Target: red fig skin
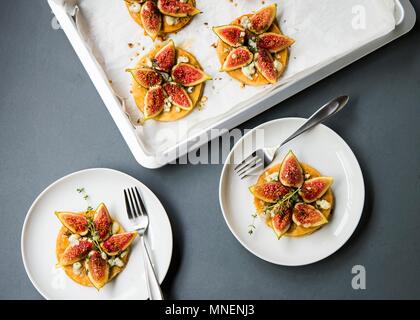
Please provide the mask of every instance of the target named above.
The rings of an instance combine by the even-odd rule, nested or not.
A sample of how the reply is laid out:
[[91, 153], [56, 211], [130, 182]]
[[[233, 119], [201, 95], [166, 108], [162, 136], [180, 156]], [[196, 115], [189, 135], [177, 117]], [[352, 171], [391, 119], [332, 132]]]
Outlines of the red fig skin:
[[169, 82], [171, 83], [166, 83], [162, 86], [169, 97], [170, 97], [173, 104], [185, 110], [190, 110], [193, 108], [193, 104], [185, 89], [173, 82]]
[[143, 27], [148, 35], [154, 40], [159, 34], [161, 30], [162, 26], [162, 16], [157, 7], [154, 1], [147, 1], [142, 5], [140, 15]]
[[182, 2], [179, 0], [158, 0], [157, 5], [162, 13], [166, 15], [177, 17], [185, 17], [195, 15], [199, 13], [200, 11], [195, 8], [191, 3], [186, 2], [186, 3]]
[[89, 252], [92, 248], [93, 246], [92, 242], [85, 240], [81, 240], [80, 239], [79, 244], [72, 246], [68, 246], [61, 257], [60, 261], [60, 265], [64, 266], [73, 264], [74, 263], [81, 260], [85, 257], [86, 257]]
[[156, 69], [166, 72], [170, 72], [175, 63], [176, 54], [176, 50], [174, 42], [172, 40], [168, 40], [170, 41], [160, 49], [156, 54], [153, 59], [153, 64]]
[[285, 36], [277, 33], [263, 33], [258, 37], [257, 42], [257, 48], [261, 49], [265, 49], [272, 53], [275, 53], [283, 50], [292, 45], [295, 41], [290, 38]]
[[172, 77], [174, 81], [184, 86], [194, 86], [199, 84], [212, 78], [206, 74], [200, 69], [190, 64], [186, 63], [178, 63], [172, 70]]
[[259, 10], [252, 16], [250, 20], [251, 22], [250, 30], [256, 34], [260, 34], [268, 30], [273, 22], [276, 16], [276, 12], [277, 6], [278, 5], [274, 4], [263, 8]]
[[263, 76], [266, 80], [273, 84], [277, 82], [278, 73], [274, 65], [274, 61], [269, 51], [268, 51], [264, 49], [259, 49], [255, 56], [255, 64], [257, 68], [257, 69]]
[[247, 65], [251, 63], [253, 59], [253, 54], [247, 47], [243, 46], [244, 47], [239, 47], [234, 49], [228, 54], [222, 67], [222, 71], [232, 71], [238, 69]]
[[235, 25], [224, 25], [226, 26], [213, 27], [213, 30], [220, 39], [229, 46], [236, 47], [243, 45], [244, 41], [244, 39], [245, 29], [239, 26]]
[[164, 105], [165, 95], [162, 87], [160, 86], [156, 86], [151, 88], [150, 88], [146, 94], [145, 98], [145, 102], [144, 111], [146, 119], [151, 118], [152, 118], [158, 115], [163, 111]]

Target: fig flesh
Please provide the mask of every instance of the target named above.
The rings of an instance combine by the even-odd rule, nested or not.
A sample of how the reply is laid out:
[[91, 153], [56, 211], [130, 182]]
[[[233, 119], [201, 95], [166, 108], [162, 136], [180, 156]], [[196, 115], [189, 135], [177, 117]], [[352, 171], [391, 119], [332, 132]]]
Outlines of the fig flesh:
[[67, 229], [73, 233], [78, 234], [82, 236], [86, 235], [88, 232], [88, 222], [86, 218], [83, 214], [72, 213], [66, 212], [55, 212], [56, 215], [61, 222]]
[[96, 210], [93, 220], [94, 227], [98, 237], [99, 237], [99, 241], [104, 241], [110, 235], [111, 231], [112, 224], [112, 220], [108, 211], [105, 205], [106, 204], [101, 203]]
[[186, 87], [191, 86], [195, 86], [201, 83], [211, 79], [212, 78], [200, 69], [190, 64], [186, 63], [180, 63], [175, 65], [172, 71], [172, 77], [174, 81]]
[[321, 212], [311, 205], [303, 203], [297, 203], [293, 209], [293, 213], [292, 217], [293, 221], [296, 225], [301, 226], [305, 228], [316, 227], [328, 223], [328, 221]]
[[170, 39], [155, 55], [153, 59], [153, 66], [157, 69], [165, 72], [168, 73], [170, 72], [175, 63], [176, 54], [176, 50], [174, 42]]
[[162, 28], [162, 16], [159, 10], [154, 1], [147, 1], [141, 6], [140, 16], [141, 22], [143, 27], [146, 32], [153, 40], [157, 38]]
[[114, 256], [117, 255], [128, 248], [131, 244], [137, 235], [139, 233], [132, 231], [134, 232], [128, 232], [116, 234], [107, 239], [106, 241], [101, 244], [102, 249], [110, 256]]
[[144, 108], [144, 112], [145, 118], [146, 119], [154, 118], [162, 112], [164, 108], [165, 98], [165, 94], [163, 89], [160, 85], [152, 87], [148, 90], [145, 96]]
[[159, 85], [162, 83], [162, 78], [160, 74], [151, 68], [143, 67], [141, 67], [137, 69], [130, 69], [126, 70], [129, 71], [132, 75], [137, 84], [147, 89], [154, 86]]
[[301, 187], [304, 181], [304, 177], [303, 170], [297, 158], [292, 151], [289, 151], [283, 160], [279, 173], [279, 179], [282, 184], [286, 186], [298, 188]]
[[255, 65], [257, 69], [267, 81], [273, 84], [276, 83], [278, 76], [278, 72], [275, 66], [274, 61], [269, 51], [268, 51], [264, 49], [259, 49], [257, 53], [255, 55]]
[[167, 94], [172, 104], [181, 108], [182, 109], [186, 110], [190, 110], [193, 108], [193, 104], [186, 90], [175, 82], [164, 83], [163, 88]]
[[323, 196], [331, 186], [333, 182], [333, 177], [317, 177], [305, 181], [302, 186], [303, 187], [299, 190], [299, 194], [306, 203], [310, 203], [315, 201]]
[[222, 71], [232, 71], [243, 67], [246, 66], [252, 62], [253, 58], [253, 54], [247, 47], [243, 46], [237, 48], [230, 51], [224, 62], [222, 67]]
[[271, 220], [272, 227], [279, 240], [289, 229], [291, 225], [292, 219], [292, 211], [291, 209], [287, 209], [283, 211], [280, 211], [274, 215]]
[[277, 33], [271, 32], [267, 32], [269, 33], [264, 33], [258, 36], [257, 41], [257, 48], [261, 49], [265, 49], [272, 53], [275, 53], [283, 50], [290, 46], [294, 43], [294, 40], [286, 36]]
[[193, 16], [201, 12], [196, 8], [189, 2], [184, 2], [180, 0], [158, 0], [157, 5], [159, 9], [162, 14], [174, 17], [182, 17]]
[[239, 47], [239, 46], [243, 45], [245, 38], [246, 33], [244, 28], [240, 26], [236, 25], [225, 25], [223, 26], [213, 27], [213, 30], [215, 33], [223, 42], [232, 47]]
[[257, 198], [265, 202], [274, 203], [289, 193], [290, 189], [282, 185], [281, 183], [277, 182], [268, 182], [263, 184], [252, 186], [250, 188], [250, 192]]
[[85, 240], [80, 240], [79, 239], [78, 244], [68, 246], [63, 253], [60, 259], [59, 263], [61, 266], [65, 266], [70, 265], [81, 260], [85, 258], [92, 249], [93, 245], [92, 242]]
[[109, 276], [109, 266], [106, 259], [103, 259], [100, 252], [96, 251], [91, 251], [89, 254], [85, 264], [85, 266], [88, 272], [88, 277], [92, 285], [97, 289], [101, 288], [108, 282]]
[[250, 19], [250, 23], [249, 30], [255, 34], [259, 34], [263, 33], [268, 30], [276, 17], [277, 8], [277, 4], [272, 4], [257, 11]]

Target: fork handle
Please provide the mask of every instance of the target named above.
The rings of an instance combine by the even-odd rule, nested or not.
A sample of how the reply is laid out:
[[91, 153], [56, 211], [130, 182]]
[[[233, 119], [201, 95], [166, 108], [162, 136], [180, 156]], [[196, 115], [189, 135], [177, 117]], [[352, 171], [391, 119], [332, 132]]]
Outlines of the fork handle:
[[282, 143], [278, 148], [279, 148], [296, 137], [320, 123], [324, 121], [341, 110], [349, 101], [349, 96], [342, 96], [334, 99], [327, 103], [316, 111], [309, 119], [290, 136], [284, 141]]
[[155, 270], [152, 263], [149, 252], [148, 248], [147, 248], [145, 236], [143, 236], [145, 235], [141, 236], [141, 241], [143, 248], [144, 254], [144, 258], [147, 278], [149, 295], [150, 300], [164, 300], [164, 299]]

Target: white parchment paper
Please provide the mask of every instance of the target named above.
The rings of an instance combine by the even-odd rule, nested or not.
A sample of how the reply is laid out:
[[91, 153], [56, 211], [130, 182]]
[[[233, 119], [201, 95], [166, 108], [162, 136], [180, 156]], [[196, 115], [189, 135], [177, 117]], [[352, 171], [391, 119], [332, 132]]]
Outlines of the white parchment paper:
[[[361, 46], [390, 32], [395, 28], [394, 7], [394, 0], [283, 0], [279, 1], [265, 0], [264, 6], [277, 1], [278, 7], [278, 20], [284, 33], [297, 41], [290, 50], [290, 60], [287, 70], [276, 87], [304, 75], [304, 71], [317, 65], [327, 63]], [[211, 29], [212, 26], [227, 24], [238, 16], [257, 10], [263, 6], [260, 0], [197, 0], [197, 6], [203, 13], [195, 17], [187, 27], [172, 37], [177, 45], [192, 52], [199, 60], [206, 72], [213, 76], [214, 80], [208, 82], [204, 94], [208, 99], [204, 107], [200, 110], [196, 109], [187, 117], [172, 123], [163, 123], [152, 120], [136, 127], [136, 131], [147, 154], [156, 154], [168, 149], [194, 131], [207, 128], [223, 117], [242, 107], [256, 95], [260, 96], [272, 90], [274, 86], [242, 88], [239, 83], [223, 73], [219, 72], [220, 65], [212, 44], [218, 40]], [[153, 46], [151, 39], [145, 36], [142, 30], [130, 17], [123, 0], [67, 0], [72, 2], [77, 1], [80, 8], [77, 19], [79, 28], [111, 82], [116, 94], [125, 101], [125, 107], [134, 124], [141, 116], [130, 95], [131, 76], [124, 71], [126, 68], [134, 66], [137, 60]]]

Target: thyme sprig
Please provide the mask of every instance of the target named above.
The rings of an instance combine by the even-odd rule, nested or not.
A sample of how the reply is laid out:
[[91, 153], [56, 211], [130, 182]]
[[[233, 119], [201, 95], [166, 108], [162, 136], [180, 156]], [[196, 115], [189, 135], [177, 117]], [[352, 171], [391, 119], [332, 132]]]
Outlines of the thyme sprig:
[[[292, 207], [298, 200], [298, 192], [299, 192], [301, 188], [297, 188], [297, 189], [291, 191], [284, 196], [278, 201], [275, 203], [269, 205], [264, 208], [264, 214], [266, 215], [273, 211], [274, 210], [278, 213], [279, 214], [283, 214], [285, 210], [281, 210], [282, 209], [287, 208], [285, 209]], [[252, 222], [248, 227], [248, 234], [251, 235], [255, 232], [256, 228], [255, 223], [255, 221], [257, 217], [257, 213], [253, 213], [255, 214], [252, 214]], [[275, 210], [275, 209], [281, 209], [279, 210]]]

